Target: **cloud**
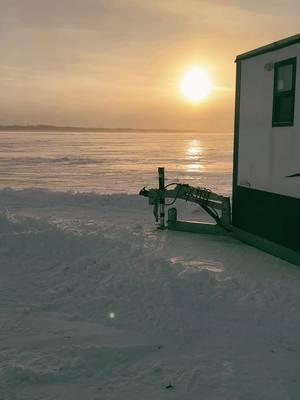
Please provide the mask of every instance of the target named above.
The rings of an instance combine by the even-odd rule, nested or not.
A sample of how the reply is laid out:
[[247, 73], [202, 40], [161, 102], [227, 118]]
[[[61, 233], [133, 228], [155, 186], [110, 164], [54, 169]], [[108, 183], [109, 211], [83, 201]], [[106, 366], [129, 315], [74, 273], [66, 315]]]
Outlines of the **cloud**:
[[287, 10], [291, 12], [296, 8], [299, 9], [299, 2], [296, 0], [284, 0], [286, 1], [278, 0], [250, 0], [252, 1], [246, 0], [222, 0], [222, 4], [225, 5], [232, 6], [239, 9], [250, 11], [256, 13], [254, 14], [266, 13], [270, 15], [277, 15], [282, 10]]
[[157, 10], [153, 7], [145, 9], [142, 2], [136, 4], [129, 0], [53, 0], [49, 1], [45, 0], [0, 0], [1, 12], [0, 18], [2, 23], [10, 24], [12, 23], [20, 29], [41, 29], [84, 30], [94, 30], [101, 33], [114, 35], [120, 38], [124, 37], [127, 38], [135, 34], [143, 27], [143, 32], [146, 36], [150, 33], [155, 34], [159, 26], [159, 32], [166, 33], [177, 25], [178, 28], [181, 22], [176, 18]]
[[[104, 63], [112, 58], [118, 58], [126, 49], [127, 57], [143, 55], [153, 47], [167, 46], [172, 40], [176, 40], [184, 29], [184, 22], [177, 16], [171, 16], [154, 8], [150, 10], [143, 7], [143, 1], [139, 6], [130, 0], [58, 0], [53, 0], [49, 2], [45, 0], [0, 0], [0, 36], [1, 58], [0, 63], [9, 65], [14, 64], [45, 69], [62, 68], [66, 65], [82, 63], [85, 56], [93, 54]], [[113, 53], [116, 57], [111, 57]]]

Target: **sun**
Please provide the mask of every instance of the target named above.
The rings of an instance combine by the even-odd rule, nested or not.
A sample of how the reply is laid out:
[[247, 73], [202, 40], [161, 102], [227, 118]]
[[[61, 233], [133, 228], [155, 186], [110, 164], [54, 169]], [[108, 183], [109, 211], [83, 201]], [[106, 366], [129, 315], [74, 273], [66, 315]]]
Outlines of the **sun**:
[[207, 97], [211, 92], [213, 88], [212, 80], [207, 71], [198, 66], [194, 66], [187, 70], [183, 76], [181, 82], [180, 87], [181, 91], [185, 98], [192, 102], [199, 102]]

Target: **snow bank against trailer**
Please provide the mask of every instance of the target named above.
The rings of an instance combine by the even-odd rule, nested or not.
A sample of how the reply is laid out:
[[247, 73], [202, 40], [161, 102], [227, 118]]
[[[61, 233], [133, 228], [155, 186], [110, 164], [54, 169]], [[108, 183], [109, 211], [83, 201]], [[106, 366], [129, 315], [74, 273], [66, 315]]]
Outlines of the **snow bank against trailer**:
[[[93, 194], [55, 193], [37, 190], [15, 191], [8, 189], [0, 192], [0, 219], [0, 319], [1, 323], [0, 398], [6, 400], [15, 399], [119, 399], [146, 400], [171, 398], [192, 400], [196, 398], [215, 399], [296, 399], [300, 390], [298, 371], [300, 348], [299, 334], [300, 324], [300, 269], [229, 238], [212, 237], [156, 230], [146, 201], [136, 196], [123, 195], [101, 196]], [[200, 217], [198, 208], [184, 211]]]

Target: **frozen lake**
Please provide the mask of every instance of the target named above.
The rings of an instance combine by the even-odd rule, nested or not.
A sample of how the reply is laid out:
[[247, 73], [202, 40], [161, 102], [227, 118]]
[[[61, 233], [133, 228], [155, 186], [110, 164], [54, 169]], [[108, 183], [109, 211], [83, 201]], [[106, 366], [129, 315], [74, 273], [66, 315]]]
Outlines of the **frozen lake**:
[[125, 192], [130, 193], [137, 193], [144, 185], [157, 186], [157, 166], [165, 166], [168, 182], [175, 181], [185, 182], [197, 186], [204, 186], [223, 194], [231, 194], [232, 166], [232, 150], [233, 134], [205, 133], [131, 132], [49, 132], [0, 132], [0, 188], [9, 187], [20, 189], [32, 187], [37, 188], [45, 188], [55, 191], [73, 190], [82, 192], [113, 193]]

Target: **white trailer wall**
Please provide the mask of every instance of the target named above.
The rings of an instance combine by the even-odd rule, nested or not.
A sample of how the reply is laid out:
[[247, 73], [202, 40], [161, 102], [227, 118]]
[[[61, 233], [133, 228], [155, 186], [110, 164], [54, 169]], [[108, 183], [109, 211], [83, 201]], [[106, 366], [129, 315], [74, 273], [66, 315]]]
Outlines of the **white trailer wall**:
[[[300, 42], [287, 47], [246, 59], [241, 61], [241, 76], [239, 122], [238, 176], [237, 185], [292, 197], [300, 198], [300, 178], [287, 178], [285, 176], [300, 172]], [[282, 127], [272, 127], [274, 68], [270, 71], [265, 68], [266, 64], [279, 62], [297, 56], [297, 67], [294, 126]]]

